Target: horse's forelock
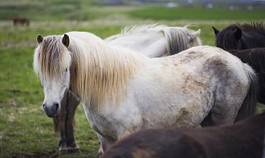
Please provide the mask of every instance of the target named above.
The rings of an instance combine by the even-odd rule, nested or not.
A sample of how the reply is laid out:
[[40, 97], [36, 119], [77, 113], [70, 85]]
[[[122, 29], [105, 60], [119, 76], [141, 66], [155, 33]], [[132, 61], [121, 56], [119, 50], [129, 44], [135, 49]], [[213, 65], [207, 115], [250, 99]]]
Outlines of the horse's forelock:
[[56, 77], [61, 74], [62, 71], [68, 66], [66, 60], [68, 60], [69, 59], [65, 58], [65, 54], [63, 53], [66, 49], [63, 45], [61, 41], [61, 37], [59, 36], [49, 36], [45, 38], [44, 38], [43, 42], [39, 45], [38, 51], [38, 55], [37, 59], [39, 64], [39, 73], [41, 73], [43, 77], [48, 78], [52, 78]]

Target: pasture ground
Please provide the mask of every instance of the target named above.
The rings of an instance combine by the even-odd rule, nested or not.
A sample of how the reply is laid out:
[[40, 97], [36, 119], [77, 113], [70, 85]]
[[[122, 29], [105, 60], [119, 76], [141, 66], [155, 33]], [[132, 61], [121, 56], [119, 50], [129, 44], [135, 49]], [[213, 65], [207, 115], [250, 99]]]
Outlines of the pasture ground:
[[[85, 0], [79, 0], [77, 4], [69, 0], [63, 2], [59, 0], [53, 1], [47, 1], [45, 5], [50, 5], [46, 10], [42, 8], [43, 2], [31, 0], [22, 0], [18, 4], [13, 0], [7, 2], [0, 0], [0, 103], [0, 157], [59, 157], [95, 157], [98, 146], [97, 138], [91, 129], [80, 106], [76, 115], [76, 124], [75, 133], [77, 142], [81, 149], [81, 153], [63, 155], [59, 155], [56, 150], [58, 141], [54, 133], [52, 120], [45, 115], [40, 106], [43, 98], [43, 94], [38, 80], [32, 69], [32, 60], [34, 48], [37, 45], [35, 39], [37, 35], [60, 34], [66, 32], [75, 30], [92, 32], [103, 38], [119, 32], [122, 27], [127, 25], [146, 24], [160, 23], [174, 26], [191, 24], [191, 28], [196, 29], [201, 28], [201, 37], [204, 44], [210, 45], [214, 45], [214, 36], [210, 26], [214, 25], [218, 28], [222, 28], [228, 24], [238, 22], [242, 23], [250, 20], [261, 21], [265, 18], [265, 11], [259, 10], [249, 13], [239, 14], [243, 11], [237, 11], [235, 15], [226, 12], [225, 16], [220, 15], [224, 10], [215, 11], [210, 17], [210, 13], [205, 14], [202, 9], [193, 9], [197, 14], [189, 15], [185, 8], [181, 8], [184, 13], [179, 17], [175, 15], [181, 13], [178, 11], [156, 7], [141, 7], [140, 9], [136, 7], [107, 7], [101, 8], [97, 6], [90, 7]], [[18, 15], [29, 17], [32, 21], [29, 27], [14, 27], [8, 17]], [[64, 5], [57, 8], [52, 7], [55, 2], [59, 4], [63, 3]]]

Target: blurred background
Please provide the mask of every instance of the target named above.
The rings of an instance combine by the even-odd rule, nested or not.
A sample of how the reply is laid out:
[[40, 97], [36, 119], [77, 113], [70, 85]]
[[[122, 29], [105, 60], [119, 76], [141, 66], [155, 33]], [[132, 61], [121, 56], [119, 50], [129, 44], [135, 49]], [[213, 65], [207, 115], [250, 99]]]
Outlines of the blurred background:
[[221, 29], [230, 24], [237, 23], [264, 22], [265, 18], [265, 0], [96, 0], [0, 0], [0, 158], [11, 157], [78, 157], [95, 157], [98, 147], [98, 142], [96, 136], [90, 128], [80, 105], [76, 117], [76, 123], [75, 127], [77, 144], [80, 146], [81, 152], [69, 155], [58, 155], [57, 151], [58, 139], [53, 130], [53, 121], [45, 115], [41, 108], [41, 104], [43, 99], [43, 94], [38, 80], [32, 69], [32, 59], [37, 35], [62, 34], [69, 31], [87, 31], [92, 32], [103, 38], [119, 33], [123, 26], [145, 24], [164, 24], [172, 26], [183, 26], [189, 24], [192, 29], [201, 29], [201, 36], [203, 44], [214, 45], [214, 34], [211, 25]]

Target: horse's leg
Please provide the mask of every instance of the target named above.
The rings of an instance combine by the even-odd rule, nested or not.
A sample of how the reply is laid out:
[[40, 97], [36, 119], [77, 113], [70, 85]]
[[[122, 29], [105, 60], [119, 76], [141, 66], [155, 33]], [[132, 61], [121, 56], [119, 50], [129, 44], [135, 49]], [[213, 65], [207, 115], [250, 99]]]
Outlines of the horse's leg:
[[212, 118], [212, 114], [210, 111], [208, 114], [204, 119], [200, 125], [203, 127], [210, 126], [214, 124]]
[[66, 127], [65, 125], [66, 121], [65, 123], [66, 112], [66, 108], [67, 104], [66, 106], [67, 93], [66, 92], [63, 100], [61, 103], [61, 108], [59, 114], [53, 119], [54, 123], [54, 128], [56, 132], [58, 132], [60, 138], [59, 143], [59, 149], [65, 144], [66, 134], [65, 136], [66, 131], [65, 133], [65, 127]]
[[63, 100], [61, 104], [61, 111], [59, 115], [58, 116], [59, 127], [60, 133], [59, 150], [62, 151], [73, 152], [77, 150], [78, 150], [78, 148], [75, 142], [74, 135], [74, 126], [73, 128], [74, 121], [74, 117], [75, 111], [79, 103], [79, 100], [72, 95], [71, 93], [67, 92], [65, 95]]
[[213, 124], [213, 125], [224, 124], [231, 124], [239, 120], [244, 119], [254, 114], [255, 112], [255, 107], [256, 103], [255, 96], [256, 98], [255, 87], [255, 81], [252, 81], [248, 83], [243, 82], [245, 81], [234, 80], [228, 77], [227, 76], [227, 80], [223, 80], [222, 82], [225, 83], [220, 86], [220, 87], [216, 92], [216, 97], [215, 104], [212, 110], [211, 111], [211, 120]]
[[68, 99], [67, 106], [66, 111], [67, 109], [66, 122], [66, 143], [68, 150], [74, 151], [79, 149], [75, 142], [74, 133], [74, 121], [75, 111], [76, 111], [78, 104], [79, 106], [80, 101], [71, 94], [73, 93], [68, 93]]
[[257, 76], [258, 74], [258, 79], [259, 87], [258, 92], [259, 90], [257, 98], [259, 100], [257, 101], [265, 105], [265, 74], [263, 73], [258, 73]]
[[101, 158], [104, 152], [108, 150], [115, 141], [113, 140], [109, 140], [103, 137], [99, 134], [97, 132], [97, 134], [99, 141], [100, 146], [97, 154], [97, 158]]
[[[58, 132], [58, 134], [60, 138], [59, 143], [59, 147], [63, 142], [63, 141], [65, 138], [65, 121], [66, 111], [65, 107], [67, 106], [63, 105], [67, 102], [62, 101], [61, 106], [60, 113], [59, 111], [58, 115], [55, 115], [57, 116], [53, 118], [54, 125], [54, 129], [57, 134]], [[64, 97], [65, 100], [66, 96], [66, 94]]]

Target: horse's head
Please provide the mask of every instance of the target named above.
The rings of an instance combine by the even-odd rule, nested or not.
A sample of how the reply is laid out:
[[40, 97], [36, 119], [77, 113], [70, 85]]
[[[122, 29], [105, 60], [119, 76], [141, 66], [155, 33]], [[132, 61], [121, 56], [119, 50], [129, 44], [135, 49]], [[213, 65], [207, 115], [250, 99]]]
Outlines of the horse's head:
[[38, 45], [35, 50], [34, 57], [34, 70], [38, 75], [40, 80], [43, 87], [45, 97], [43, 103], [43, 108], [46, 113], [49, 117], [55, 117], [58, 113], [61, 107], [61, 102], [65, 94], [69, 87], [70, 83], [70, 74], [71, 56], [69, 50], [67, 49], [69, 45], [69, 36], [65, 34], [64, 36], [51, 36], [43, 37], [39, 35], [37, 38]]
[[226, 50], [230, 50], [239, 48], [241, 47], [241, 43], [240, 40], [242, 37], [242, 32], [241, 28], [236, 25], [231, 25], [220, 31], [214, 27], [212, 27], [215, 34], [216, 42], [216, 46], [222, 48]]
[[168, 38], [170, 42], [170, 54], [172, 55], [192, 47], [202, 45], [202, 43], [200, 39], [200, 29], [196, 31], [188, 28], [188, 26], [183, 26], [185, 27], [173, 27], [170, 29], [171, 33], [171, 34]]
[[189, 44], [188, 48], [196, 46], [202, 45], [202, 43], [200, 37], [201, 30], [200, 29], [196, 31], [189, 29], [188, 28], [187, 34], [189, 41], [188, 46]]

